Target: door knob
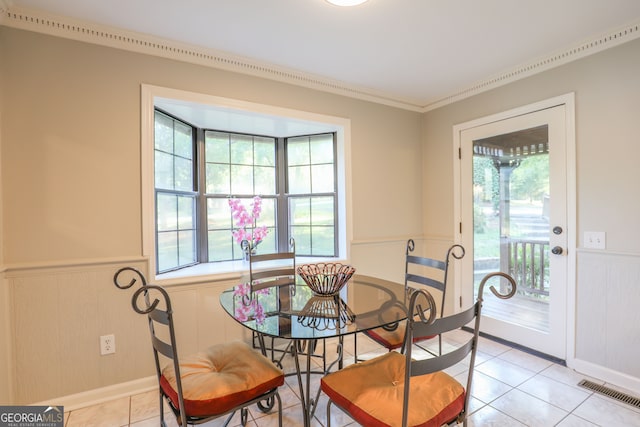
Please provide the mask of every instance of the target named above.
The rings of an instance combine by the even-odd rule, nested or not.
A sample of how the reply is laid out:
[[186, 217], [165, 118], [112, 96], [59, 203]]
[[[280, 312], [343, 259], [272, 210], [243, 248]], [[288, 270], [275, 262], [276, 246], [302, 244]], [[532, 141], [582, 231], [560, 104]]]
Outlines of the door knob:
[[559, 255], [563, 253], [563, 251], [562, 247], [558, 246], [556, 246], [551, 249], [552, 254]]
[[554, 234], [559, 235], [563, 232], [563, 231], [562, 227], [558, 226], [555, 226], [552, 230]]

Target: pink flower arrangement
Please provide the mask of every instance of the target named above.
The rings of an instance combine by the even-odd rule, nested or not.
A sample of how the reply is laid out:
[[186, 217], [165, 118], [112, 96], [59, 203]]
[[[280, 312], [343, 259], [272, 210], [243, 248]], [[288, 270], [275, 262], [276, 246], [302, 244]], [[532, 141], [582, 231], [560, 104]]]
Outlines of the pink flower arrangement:
[[236, 242], [241, 245], [246, 241], [250, 249], [254, 249], [261, 243], [268, 233], [267, 226], [256, 226], [257, 222], [262, 210], [262, 201], [259, 196], [255, 196], [248, 211], [239, 199], [229, 199], [228, 203], [231, 209], [233, 219], [237, 228], [233, 230], [232, 234]]
[[266, 317], [263, 305], [258, 300], [258, 295], [266, 295], [269, 293], [269, 289], [264, 289], [254, 292], [254, 295], [251, 294], [251, 286], [249, 283], [240, 284], [235, 287], [233, 295], [240, 304], [235, 307], [235, 316], [238, 321], [245, 322], [254, 319], [258, 325], [264, 324]]

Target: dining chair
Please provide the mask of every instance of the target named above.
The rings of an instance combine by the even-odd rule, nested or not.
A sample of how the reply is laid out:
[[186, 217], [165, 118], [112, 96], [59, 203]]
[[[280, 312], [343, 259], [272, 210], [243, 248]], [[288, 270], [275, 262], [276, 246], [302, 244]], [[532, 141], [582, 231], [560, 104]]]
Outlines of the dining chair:
[[[296, 266], [295, 239], [290, 237], [288, 251], [263, 254], [256, 254], [249, 250], [248, 252], [249, 268], [249, 277], [250, 295], [256, 292], [266, 291], [270, 288], [278, 288], [286, 286], [293, 290], [296, 278]], [[277, 365], [282, 366], [282, 358], [286, 354], [290, 353], [290, 342], [283, 348], [276, 348], [275, 338], [271, 337], [269, 345], [265, 341], [264, 336], [256, 332], [252, 332], [252, 343], [254, 348], [260, 348], [266, 356], [267, 351], [271, 352], [271, 358]], [[279, 359], [274, 358], [276, 352], [283, 353]]]
[[[462, 259], [466, 253], [464, 247], [458, 244], [452, 245], [447, 251], [444, 261], [418, 256], [411, 254], [415, 249], [414, 239], [408, 239], [406, 247], [404, 285], [407, 291], [410, 287], [425, 288], [432, 292], [437, 291], [440, 296], [437, 309], [441, 316], [443, 315], [448, 280], [448, 271], [451, 258]], [[407, 321], [401, 321], [382, 327], [365, 331], [366, 335], [390, 351], [402, 348], [405, 341]], [[436, 336], [424, 336], [415, 338], [414, 344], [434, 338]], [[438, 352], [441, 352], [442, 342], [439, 336], [438, 347]], [[421, 346], [422, 349], [431, 352], [427, 347]]]
[[291, 285], [295, 283], [296, 268], [295, 249], [295, 241], [292, 237], [289, 241], [289, 246], [288, 251], [263, 254], [254, 254], [249, 250], [249, 279], [252, 292], [275, 286], [280, 286]]
[[[329, 398], [327, 405], [327, 427], [331, 426], [331, 404], [336, 405], [358, 423], [367, 426], [428, 426], [455, 425], [462, 423], [466, 427], [478, 340], [484, 287], [488, 280], [497, 277], [505, 278], [510, 284], [510, 291], [502, 295], [494, 286], [490, 286], [491, 293], [504, 300], [511, 297], [516, 293], [516, 281], [505, 273], [497, 272], [486, 275], [480, 283], [477, 301], [469, 308], [459, 313], [438, 318], [435, 300], [426, 289], [419, 289], [411, 293], [404, 353], [393, 351], [361, 363], [354, 364], [321, 378], [321, 389]], [[472, 333], [462, 332], [455, 337], [458, 342], [463, 334], [469, 334], [458, 346], [443, 354], [433, 355], [428, 353], [414, 354], [412, 342], [419, 337], [445, 334], [466, 326], [473, 321]], [[467, 366], [466, 383], [462, 384], [443, 370], [463, 361]]]
[[[279, 426], [282, 426], [282, 406], [278, 388], [284, 384], [284, 373], [267, 358], [244, 343], [236, 341], [218, 344], [191, 355], [178, 357], [171, 299], [165, 289], [159, 286], [147, 283], [144, 274], [132, 267], [123, 267], [114, 274], [114, 284], [121, 289], [130, 289], [139, 279], [142, 285], [133, 294], [131, 302], [133, 309], [140, 314], [147, 315], [159, 388], [160, 424], [166, 427], [164, 405], [165, 400], [181, 426], [200, 424], [219, 417], [228, 416], [223, 425], [227, 426], [238, 409], [241, 423], [244, 427], [248, 420], [248, 406], [255, 403], [261, 412], [270, 412], [277, 399]], [[160, 364], [166, 358], [170, 360], [164, 367]]]

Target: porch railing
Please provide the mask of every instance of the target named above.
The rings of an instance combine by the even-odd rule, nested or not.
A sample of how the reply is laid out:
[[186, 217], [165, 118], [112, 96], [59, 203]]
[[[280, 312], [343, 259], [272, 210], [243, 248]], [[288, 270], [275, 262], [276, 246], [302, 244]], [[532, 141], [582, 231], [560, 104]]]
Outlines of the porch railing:
[[549, 242], [541, 240], [509, 238], [505, 240], [508, 247], [508, 273], [513, 276], [518, 285], [518, 291], [526, 295], [549, 296], [549, 272], [548, 257], [545, 255], [549, 253]]

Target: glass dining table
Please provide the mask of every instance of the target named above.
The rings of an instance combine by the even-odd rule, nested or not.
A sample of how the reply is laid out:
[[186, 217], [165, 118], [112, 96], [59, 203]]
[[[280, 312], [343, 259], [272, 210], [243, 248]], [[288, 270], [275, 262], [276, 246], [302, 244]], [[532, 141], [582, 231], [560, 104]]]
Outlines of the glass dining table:
[[[258, 337], [263, 354], [267, 354], [264, 341], [265, 336], [288, 341], [285, 352], [293, 356], [295, 363], [295, 372], [286, 374], [297, 376], [304, 415], [304, 425], [309, 427], [318, 402], [320, 390], [312, 398], [310, 387], [310, 374], [326, 374], [336, 364], [342, 369], [343, 355], [343, 338], [348, 335], [379, 327], [392, 327], [406, 317], [406, 309], [410, 295], [403, 284], [373, 277], [355, 274], [338, 294], [330, 296], [317, 295], [297, 276], [295, 284], [263, 289], [252, 293], [249, 283], [242, 282], [222, 292], [220, 302], [226, 313]], [[317, 341], [329, 338], [338, 338], [338, 350], [333, 363], [319, 371], [312, 369], [311, 360]], [[306, 367], [302, 367], [298, 356], [306, 356]]]

